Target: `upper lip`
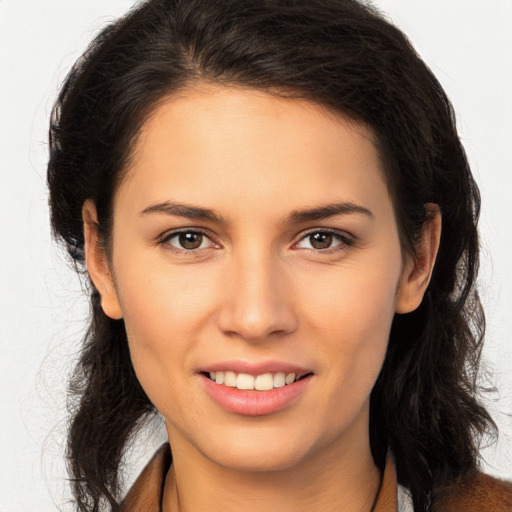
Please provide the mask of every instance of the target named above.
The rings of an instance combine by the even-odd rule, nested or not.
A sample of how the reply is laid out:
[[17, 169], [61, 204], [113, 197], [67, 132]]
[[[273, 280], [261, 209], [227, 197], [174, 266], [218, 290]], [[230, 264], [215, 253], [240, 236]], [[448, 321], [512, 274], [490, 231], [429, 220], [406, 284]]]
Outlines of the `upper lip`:
[[305, 367], [295, 364], [283, 361], [275, 360], [269, 360], [256, 362], [252, 361], [236, 360], [229, 360], [225, 361], [221, 361], [208, 364], [199, 369], [200, 372], [232, 371], [236, 373], [242, 373], [255, 376], [267, 373], [272, 373], [283, 372], [287, 374], [294, 373], [297, 375], [304, 375], [313, 372], [310, 368]]

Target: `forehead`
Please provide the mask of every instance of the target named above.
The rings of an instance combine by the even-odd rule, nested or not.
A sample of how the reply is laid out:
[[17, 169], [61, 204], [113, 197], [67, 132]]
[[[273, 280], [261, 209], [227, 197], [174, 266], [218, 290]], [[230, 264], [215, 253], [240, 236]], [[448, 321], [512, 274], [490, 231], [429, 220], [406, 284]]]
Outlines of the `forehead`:
[[328, 109], [304, 100], [277, 97], [261, 91], [237, 87], [203, 86], [185, 90], [162, 101], [143, 125], [131, 161], [131, 165], [118, 193], [131, 195], [129, 199], [142, 207], [152, 201], [172, 199], [185, 202], [191, 201], [215, 208], [214, 201], [244, 200], [246, 204], [256, 207], [263, 201], [276, 201], [284, 207], [297, 207], [293, 203], [310, 203], [341, 200], [364, 201], [378, 199], [382, 194], [388, 196], [383, 177], [382, 167], [371, 130]]

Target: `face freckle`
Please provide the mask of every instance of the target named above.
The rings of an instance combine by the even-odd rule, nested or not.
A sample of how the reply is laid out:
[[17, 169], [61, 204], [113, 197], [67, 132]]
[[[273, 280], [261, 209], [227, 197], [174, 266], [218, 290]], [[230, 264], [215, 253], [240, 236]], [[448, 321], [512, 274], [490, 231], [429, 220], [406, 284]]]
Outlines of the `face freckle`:
[[[193, 454], [228, 468], [283, 469], [330, 453], [341, 458], [368, 441], [368, 398], [382, 365], [404, 268], [393, 210], [371, 131], [305, 101], [285, 99], [249, 89], [203, 86], [161, 104], [144, 126], [135, 153], [134, 164], [115, 196], [112, 265], [118, 299], [127, 330], [133, 366], [144, 389], [166, 421], [173, 452]], [[279, 373], [279, 365], [307, 370], [308, 375], [295, 397], [269, 406], [262, 401], [261, 414], [231, 411], [210, 395], [205, 368], [239, 364]]]

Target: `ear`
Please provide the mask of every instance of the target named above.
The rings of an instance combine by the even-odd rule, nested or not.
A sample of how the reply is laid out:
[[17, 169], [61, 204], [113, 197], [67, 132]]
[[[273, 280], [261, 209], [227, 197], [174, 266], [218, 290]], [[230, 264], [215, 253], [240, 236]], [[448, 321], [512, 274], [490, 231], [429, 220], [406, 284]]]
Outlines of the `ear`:
[[429, 219], [424, 225], [420, 245], [415, 254], [407, 257], [399, 286], [396, 300], [395, 311], [398, 313], [408, 313], [413, 311], [418, 308], [421, 303], [426, 290], [430, 281], [440, 242], [442, 218], [438, 205], [434, 204], [425, 205], [430, 212]]
[[101, 305], [104, 312], [107, 316], [113, 319], [121, 319], [123, 316], [118, 297], [113, 277], [105, 250], [99, 240], [97, 210], [95, 204], [91, 199], [87, 199], [82, 208], [82, 215], [84, 234], [84, 248], [86, 263], [89, 275], [101, 298]]

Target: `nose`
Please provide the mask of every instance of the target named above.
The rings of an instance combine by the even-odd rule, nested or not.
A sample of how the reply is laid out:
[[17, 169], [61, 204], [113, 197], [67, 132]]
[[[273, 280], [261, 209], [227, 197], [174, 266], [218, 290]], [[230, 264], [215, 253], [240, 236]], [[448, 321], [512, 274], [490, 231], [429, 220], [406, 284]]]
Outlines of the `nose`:
[[250, 258], [245, 258], [239, 262], [232, 262], [230, 268], [229, 275], [224, 276], [224, 291], [223, 298], [218, 315], [218, 327], [225, 335], [238, 337], [250, 342], [260, 342], [285, 335], [294, 332], [297, 327], [297, 315], [292, 301], [293, 293], [289, 286], [290, 282], [285, 270], [275, 261], [268, 257], [257, 257], [253, 254]]

